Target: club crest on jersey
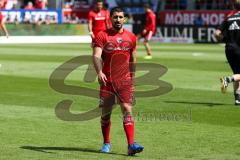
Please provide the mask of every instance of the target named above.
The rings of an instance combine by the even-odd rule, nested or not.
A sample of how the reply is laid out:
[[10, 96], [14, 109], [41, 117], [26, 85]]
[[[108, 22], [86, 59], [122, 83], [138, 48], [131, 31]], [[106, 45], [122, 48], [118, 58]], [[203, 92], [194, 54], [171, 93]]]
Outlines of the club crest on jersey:
[[117, 38], [117, 41], [119, 44], [123, 42], [122, 38]]

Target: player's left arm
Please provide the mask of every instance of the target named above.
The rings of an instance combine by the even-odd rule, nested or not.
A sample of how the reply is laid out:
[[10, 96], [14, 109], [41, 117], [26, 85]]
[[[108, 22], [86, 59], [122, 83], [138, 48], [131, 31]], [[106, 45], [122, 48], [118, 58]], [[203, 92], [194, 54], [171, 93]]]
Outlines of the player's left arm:
[[221, 41], [223, 39], [223, 35], [221, 30], [219, 29], [217, 29], [214, 34], [214, 35], [218, 41]]
[[133, 79], [134, 81], [136, 69], [136, 46], [137, 46], [136, 42], [137, 44], [136, 40], [137, 42], [136, 36], [133, 36], [132, 40], [133, 44], [132, 49], [130, 55], [130, 67], [129, 65], [131, 74], [132, 81]]
[[134, 79], [135, 78], [136, 66], [136, 50], [132, 52], [130, 56], [130, 66], [131, 78]]

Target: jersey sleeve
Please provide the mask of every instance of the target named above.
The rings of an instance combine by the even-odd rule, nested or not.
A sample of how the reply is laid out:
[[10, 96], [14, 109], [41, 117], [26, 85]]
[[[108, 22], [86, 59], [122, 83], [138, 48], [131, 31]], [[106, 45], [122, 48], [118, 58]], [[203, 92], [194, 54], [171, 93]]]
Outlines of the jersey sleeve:
[[156, 18], [154, 14], [148, 14], [147, 19], [148, 23], [145, 29], [147, 30], [154, 31], [155, 30], [156, 22]]
[[217, 28], [223, 32], [225, 32], [227, 29], [227, 20], [222, 21], [224, 22]]
[[94, 40], [93, 48], [94, 47], [99, 47], [103, 49], [106, 42], [105, 38], [106, 40], [105, 35], [103, 31], [101, 32], [99, 32], [96, 36]]
[[88, 21], [93, 21], [93, 15], [91, 11], [88, 13]]

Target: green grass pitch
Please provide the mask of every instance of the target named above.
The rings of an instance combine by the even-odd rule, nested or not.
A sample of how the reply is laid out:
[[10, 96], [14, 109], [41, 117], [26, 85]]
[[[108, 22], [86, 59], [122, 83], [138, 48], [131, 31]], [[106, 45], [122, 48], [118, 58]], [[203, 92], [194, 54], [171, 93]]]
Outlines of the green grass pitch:
[[[112, 153], [108, 154], [99, 153], [102, 143], [102, 139], [99, 118], [83, 122], [66, 122], [57, 118], [54, 111], [56, 104], [63, 99], [71, 99], [75, 102], [70, 110], [74, 113], [84, 112], [98, 105], [98, 99], [81, 96], [76, 96], [61, 94], [50, 88], [48, 82], [50, 74], [61, 64], [74, 57], [81, 55], [91, 55], [91, 49], [89, 44], [58, 44], [36, 45], [0, 45], [0, 52], [0, 101], [0, 160], [85, 160], [92, 159], [107, 160], [111, 159], [152, 160], [158, 159], [163, 160], [235, 160], [240, 159], [240, 108], [234, 106], [231, 85], [226, 94], [221, 94], [219, 78], [224, 75], [230, 75], [231, 71], [226, 61], [224, 53], [224, 47], [219, 45], [195, 44], [156, 44], [152, 44], [154, 58], [147, 61], [143, 59], [145, 54], [144, 47], [140, 44], [137, 50], [137, 62], [145, 62], [158, 63], [167, 67], [168, 71], [160, 79], [172, 84], [174, 89], [167, 94], [156, 97], [138, 98], [134, 110], [136, 117], [136, 141], [145, 146], [145, 151], [134, 157], [126, 157], [127, 149], [126, 140], [122, 125], [119, 107], [113, 111], [111, 133]], [[85, 84], [82, 80], [87, 66], [82, 66], [76, 70], [67, 78], [67, 82], [77, 86], [82, 85], [97, 89], [97, 83]], [[145, 73], [136, 73], [140, 75]]]

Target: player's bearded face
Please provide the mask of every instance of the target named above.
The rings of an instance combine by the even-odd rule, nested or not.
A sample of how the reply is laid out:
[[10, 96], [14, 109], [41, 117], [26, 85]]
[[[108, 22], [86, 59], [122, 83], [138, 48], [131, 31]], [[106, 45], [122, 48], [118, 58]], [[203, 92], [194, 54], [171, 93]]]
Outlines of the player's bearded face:
[[97, 2], [97, 6], [96, 4], [97, 10], [99, 10], [100, 11], [103, 7], [103, 3], [101, 2]]
[[123, 26], [124, 21], [125, 17], [124, 19], [124, 13], [122, 12], [114, 12], [112, 16], [111, 15], [111, 20], [113, 28], [117, 30], [120, 30]]

